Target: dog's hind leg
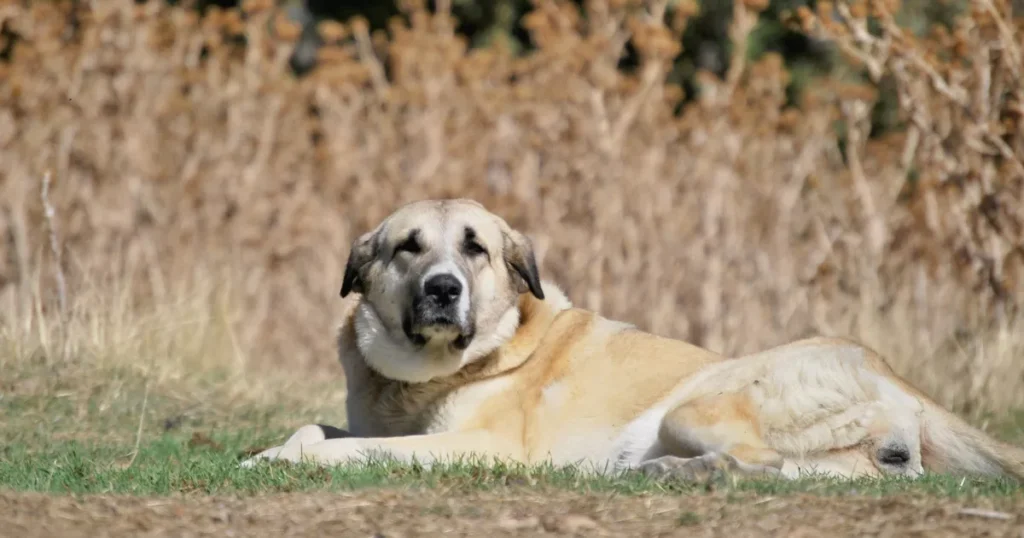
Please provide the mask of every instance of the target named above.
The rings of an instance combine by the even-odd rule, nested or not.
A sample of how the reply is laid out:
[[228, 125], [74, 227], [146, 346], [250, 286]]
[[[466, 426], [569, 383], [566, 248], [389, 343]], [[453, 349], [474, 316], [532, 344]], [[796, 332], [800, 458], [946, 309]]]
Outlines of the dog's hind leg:
[[751, 476], [779, 476], [784, 462], [783, 457], [763, 441], [756, 410], [747, 394], [736, 392], [698, 398], [671, 409], [662, 420], [657, 438], [665, 455], [642, 462], [639, 466], [640, 472], [656, 478], [672, 477], [690, 481], [704, 482], [719, 474]]

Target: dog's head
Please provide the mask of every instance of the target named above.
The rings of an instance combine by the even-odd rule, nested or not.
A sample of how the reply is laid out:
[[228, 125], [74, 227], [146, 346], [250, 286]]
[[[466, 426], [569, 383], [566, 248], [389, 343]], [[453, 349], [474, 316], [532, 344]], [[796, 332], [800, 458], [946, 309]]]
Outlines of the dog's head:
[[387, 377], [415, 383], [454, 373], [469, 362], [493, 350], [513, 333], [519, 321], [517, 305], [520, 293], [528, 292], [542, 300], [544, 296], [530, 239], [471, 199], [420, 201], [402, 207], [352, 244], [340, 293], [343, 298], [354, 291], [362, 295], [356, 316], [358, 343], [369, 365]]

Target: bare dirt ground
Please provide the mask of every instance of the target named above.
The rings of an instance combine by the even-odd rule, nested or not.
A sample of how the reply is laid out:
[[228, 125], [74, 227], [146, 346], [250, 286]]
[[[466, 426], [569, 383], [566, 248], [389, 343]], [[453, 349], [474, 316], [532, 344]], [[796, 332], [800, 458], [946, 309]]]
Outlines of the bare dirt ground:
[[0, 492], [0, 535], [23, 537], [37, 536], [286, 536], [309, 535], [397, 537], [414, 536], [514, 536], [555, 535], [606, 536], [781, 536], [794, 537], [885, 536], [912, 537], [1008, 536], [1024, 538], [1024, 499], [941, 500], [917, 497], [867, 498], [794, 495], [775, 497], [730, 497], [725, 494], [632, 497], [559, 493], [516, 492], [512, 494], [423, 492], [388, 490], [353, 493], [282, 494], [246, 498], [205, 496], [155, 498], [96, 495], [79, 497]]

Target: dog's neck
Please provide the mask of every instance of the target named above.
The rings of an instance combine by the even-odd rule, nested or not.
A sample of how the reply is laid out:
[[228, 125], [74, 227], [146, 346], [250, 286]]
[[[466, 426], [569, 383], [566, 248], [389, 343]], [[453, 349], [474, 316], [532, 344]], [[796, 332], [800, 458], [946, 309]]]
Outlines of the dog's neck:
[[358, 304], [347, 321], [354, 341], [349, 351], [359, 353], [362, 360], [376, 375], [395, 382], [416, 384], [431, 383], [444, 383], [446, 378], [489, 377], [516, 368], [528, 359], [540, 342], [556, 315], [572, 306], [565, 294], [553, 284], [544, 282], [545, 300], [540, 300], [530, 294], [522, 294], [515, 305], [503, 314], [495, 330], [474, 340], [462, 353], [457, 368], [444, 370], [424, 360], [422, 353], [430, 351], [412, 349], [404, 342], [394, 340], [383, 327], [372, 308], [364, 304]]
[[519, 322], [513, 332], [484, 358], [478, 362], [484, 366], [481, 376], [492, 376], [515, 369], [527, 361], [536, 349], [559, 313], [572, 308], [572, 304], [562, 290], [548, 282], [544, 282], [545, 300], [540, 300], [530, 294], [521, 295], [516, 309]]

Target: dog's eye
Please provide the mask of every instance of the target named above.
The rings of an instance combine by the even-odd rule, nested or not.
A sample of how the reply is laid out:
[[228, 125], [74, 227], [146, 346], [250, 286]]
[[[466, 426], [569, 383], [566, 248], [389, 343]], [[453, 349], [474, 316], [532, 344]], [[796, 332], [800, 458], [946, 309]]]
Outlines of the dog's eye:
[[487, 254], [487, 250], [481, 245], [475, 241], [467, 241], [464, 246], [465, 252], [469, 255], [474, 256], [476, 255]]
[[396, 246], [395, 251], [396, 253], [401, 252], [419, 253], [421, 251], [421, 247], [415, 237], [410, 237]]

